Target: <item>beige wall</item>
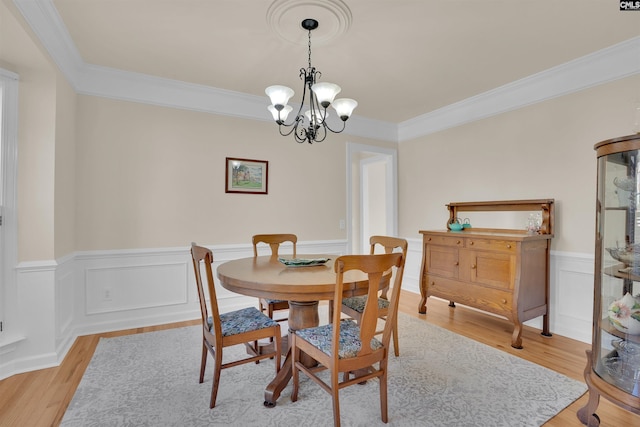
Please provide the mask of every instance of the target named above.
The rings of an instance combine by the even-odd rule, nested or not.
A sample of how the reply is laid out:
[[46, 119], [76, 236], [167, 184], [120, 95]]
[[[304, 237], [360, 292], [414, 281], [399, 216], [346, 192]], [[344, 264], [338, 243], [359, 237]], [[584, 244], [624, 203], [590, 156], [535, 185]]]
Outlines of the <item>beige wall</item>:
[[59, 74], [57, 83], [56, 104], [56, 135], [55, 158], [55, 182], [54, 191], [55, 205], [54, 218], [55, 240], [55, 255], [56, 259], [74, 252], [75, 248], [76, 224], [76, 175], [75, 171], [76, 165], [76, 153], [75, 122], [77, 97], [74, 91]]
[[[373, 143], [343, 134], [329, 136], [326, 141], [312, 145], [295, 143], [292, 137], [281, 137], [274, 124], [79, 95], [77, 119], [77, 250], [97, 250], [186, 246], [192, 241], [210, 245], [219, 244], [248, 243], [253, 234], [263, 232], [294, 232], [302, 240], [346, 239], [345, 230], [339, 230], [339, 221], [346, 216], [346, 142]], [[225, 157], [249, 158], [269, 161], [269, 195], [225, 194]]]
[[[247, 243], [254, 232], [296, 232], [301, 240], [346, 239], [345, 231], [338, 228], [346, 212], [346, 141], [388, 147], [394, 145], [341, 134], [330, 136], [325, 142], [310, 146], [280, 136], [272, 123], [250, 121], [201, 113], [77, 95], [51, 62], [10, 0], [3, 0], [0, 4], [0, 66], [19, 74], [18, 185], [18, 258], [19, 262], [55, 260], [79, 250], [102, 250], [186, 246], [193, 240], [206, 244]], [[224, 189], [225, 156], [269, 160], [269, 195], [225, 194]]]
[[[9, 0], [0, 1], [0, 32], [1, 46], [0, 65], [20, 75], [18, 210], [19, 216], [19, 261], [54, 260], [75, 251], [186, 246], [192, 239], [204, 244], [247, 243], [252, 234], [265, 231], [298, 233], [300, 240], [346, 239], [338, 224], [346, 212], [346, 141], [390, 147], [395, 144], [342, 135], [332, 135], [323, 143], [310, 146], [279, 136], [274, 124], [77, 95], [50, 62]], [[557, 203], [557, 233], [552, 245], [555, 250], [593, 253], [595, 161], [593, 145], [600, 140], [632, 133], [632, 107], [640, 82], [638, 75], [407, 142], [399, 144], [399, 235], [416, 238], [421, 228], [442, 228], [447, 218], [445, 203], [452, 201], [555, 197]], [[224, 194], [224, 157], [242, 157], [269, 161], [269, 196]]]
[[400, 217], [399, 234], [406, 237], [417, 237], [420, 229], [443, 228], [449, 218], [445, 205], [449, 202], [488, 200], [551, 198], [556, 200], [556, 235], [552, 244], [553, 250], [592, 254], [594, 249], [596, 161], [593, 145], [602, 140], [633, 133], [633, 103], [640, 87], [640, 75], [631, 77], [469, 124], [399, 144], [399, 207]]

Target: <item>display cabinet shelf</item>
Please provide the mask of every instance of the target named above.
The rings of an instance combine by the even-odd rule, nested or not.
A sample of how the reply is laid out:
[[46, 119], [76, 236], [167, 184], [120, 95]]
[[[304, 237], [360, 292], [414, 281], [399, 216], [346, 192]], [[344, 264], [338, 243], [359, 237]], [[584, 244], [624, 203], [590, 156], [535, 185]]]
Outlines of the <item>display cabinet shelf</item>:
[[616, 329], [609, 324], [608, 317], [600, 320], [602, 332], [603, 331], [607, 333], [618, 338], [623, 339], [632, 343], [639, 344], [640, 346], [640, 335], [632, 335], [626, 334]]

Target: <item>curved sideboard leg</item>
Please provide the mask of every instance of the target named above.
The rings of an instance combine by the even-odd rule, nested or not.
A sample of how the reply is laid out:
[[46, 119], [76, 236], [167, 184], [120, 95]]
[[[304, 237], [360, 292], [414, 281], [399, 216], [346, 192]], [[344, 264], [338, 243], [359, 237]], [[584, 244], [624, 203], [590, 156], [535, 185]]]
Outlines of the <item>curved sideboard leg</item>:
[[426, 314], [426, 296], [422, 296], [420, 301], [418, 305], [418, 310], [419, 314]]
[[514, 322], [514, 328], [511, 341], [511, 346], [514, 348], [518, 349], [522, 349], [523, 348], [522, 343], [522, 328], [523, 326], [521, 322]]
[[426, 314], [426, 303], [428, 295], [427, 294], [426, 271], [426, 258], [425, 260], [426, 252], [426, 245], [423, 240], [422, 251], [422, 258], [421, 263], [419, 283], [419, 289], [421, 294], [421, 298], [418, 307], [418, 312], [421, 314]]

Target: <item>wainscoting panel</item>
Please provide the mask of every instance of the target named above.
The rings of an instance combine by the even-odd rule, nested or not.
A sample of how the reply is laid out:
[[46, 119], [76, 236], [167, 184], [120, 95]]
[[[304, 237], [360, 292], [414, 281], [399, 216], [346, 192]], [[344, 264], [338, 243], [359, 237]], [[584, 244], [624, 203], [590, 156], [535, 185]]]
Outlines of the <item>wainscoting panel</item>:
[[154, 264], [122, 267], [118, 266], [99, 268], [91, 268], [86, 270], [85, 290], [86, 298], [86, 315], [105, 313], [182, 304], [187, 304], [188, 263], [183, 262], [160, 265]]
[[18, 316], [16, 320], [19, 324], [10, 325], [10, 333], [22, 335], [24, 339], [18, 342], [14, 352], [2, 360], [2, 372], [21, 372], [55, 366], [63, 359], [58, 357], [55, 346], [57, 339], [55, 332], [56, 318], [55, 300], [56, 296], [55, 287], [55, 275], [57, 264], [53, 262], [44, 262], [42, 263], [25, 263], [17, 273], [17, 310]]
[[[76, 334], [86, 334], [200, 318], [199, 306], [189, 247], [141, 250], [89, 252], [75, 254], [76, 266], [76, 300], [78, 304], [74, 321]], [[224, 289], [216, 278], [216, 291], [219, 308], [223, 313], [251, 305], [257, 306], [257, 298], [237, 294]], [[214, 269], [224, 261], [253, 256], [252, 244], [239, 244], [210, 246], [214, 256]], [[298, 254], [328, 254], [337, 256], [345, 252], [346, 241], [317, 241], [313, 242], [297, 242]], [[291, 253], [284, 246], [282, 253]], [[259, 251], [259, 256], [267, 253]]]
[[591, 344], [592, 336], [593, 310], [594, 282], [594, 257], [582, 254], [568, 253], [552, 253], [551, 262], [551, 328], [552, 332]]
[[73, 343], [71, 339], [73, 332], [73, 326], [76, 296], [75, 295], [76, 290], [75, 285], [75, 265], [73, 256], [69, 256], [59, 260], [55, 275], [55, 300], [56, 306], [55, 311], [56, 319], [55, 323], [56, 351], [61, 354], [65, 354]]
[[[405, 262], [405, 269], [403, 277], [402, 290], [418, 294], [420, 294], [420, 272], [422, 257], [422, 239], [407, 239], [408, 243], [408, 248], [407, 259]], [[416, 312], [417, 310], [417, 304], [416, 306]]]
[[[55, 365], [61, 361], [77, 336], [81, 335], [160, 324], [199, 318], [198, 300], [191, 264], [190, 247], [137, 250], [86, 252], [72, 254], [56, 262], [46, 261], [40, 263], [32, 262], [19, 265], [17, 269], [19, 295], [17, 311], [21, 314], [12, 333], [16, 338], [0, 344], [0, 378], [27, 371]], [[590, 343], [593, 293], [593, 257], [582, 254], [551, 252], [551, 284], [550, 332]], [[422, 254], [422, 243], [420, 239], [410, 239], [403, 284], [403, 291], [419, 294], [419, 278]], [[236, 294], [223, 288], [216, 279], [216, 289], [219, 308], [223, 312], [257, 304], [257, 298]], [[347, 241], [298, 242], [298, 254], [328, 254], [336, 257], [346, 252]], [[214, 268], [226, 261], [254, 255], [251, 244], [210, 246], [214, 254]], [[541, 319], [533, 319], [528, 325], [541, 328]]]

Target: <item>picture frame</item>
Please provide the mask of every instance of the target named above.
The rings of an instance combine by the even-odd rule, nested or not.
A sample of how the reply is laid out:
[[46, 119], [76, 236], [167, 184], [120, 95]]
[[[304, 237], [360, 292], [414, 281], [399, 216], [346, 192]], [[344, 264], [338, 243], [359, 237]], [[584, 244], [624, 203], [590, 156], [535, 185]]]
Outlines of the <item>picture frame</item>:
[[231, 193], [258, 194], [268, 194], [268, 161], [261, 160], [226, 157], [225, 180], [225, 193]]

